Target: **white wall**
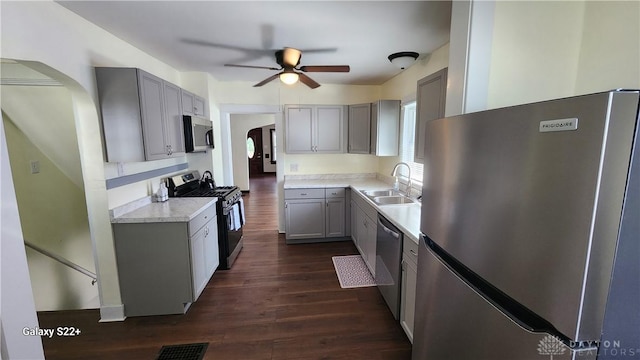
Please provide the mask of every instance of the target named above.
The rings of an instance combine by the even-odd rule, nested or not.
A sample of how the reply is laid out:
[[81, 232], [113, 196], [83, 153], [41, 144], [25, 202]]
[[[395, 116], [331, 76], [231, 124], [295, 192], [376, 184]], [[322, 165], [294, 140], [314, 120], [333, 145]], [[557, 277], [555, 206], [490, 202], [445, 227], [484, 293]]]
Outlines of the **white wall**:
[[581, 94], [603, 91], [616, 88], [636, 89], [640, 88], [640, 1], [586, 1], [581, 43], [574, 93]]
[[[84, 189], [76, 184], [49, 159], [46, 153], [42, 152], [4, 113], [3, 115], [9, 153], [23, 235], [27, 241], [65, 258], [95, 273], [95, 270]], [[27, 255], [37, 311], [67, 310], [99, 307], [97, 287], [91, 285], [91, 279], [29, 248]], [[39, 161], [40, 173], [32, 174], [30, 170], [30, 161]], [[56, 111], [50, 111], [48, 119], [54, 121], [65, 120], [56, 117]], [[69, 101], [66, 111], [72, 115]]]
[[541, 1], [498, 1], [495, 5], [493, 40], [488, 89], [488, 108], [492, 108], [569, 96], [573, 95], [579, 59], [585, 6], [584, 2]]
[[[16, 59], [65, 84], [71, 92], [79, 146], [88, 214], [96, 266], [101, 306], [101, 317], [103, 321], [123, 319], [123, 311], [119, 288], [109, 213], [110, 206], [105, 185], [104, 160], [96, 102], [94, 66], [122, 66], [139, 67], [169, 81], [180, 84], [180, 76], [176, 70], [128, 44], [53, 2], [3, 2], [1, 17], [2, 30], [1, 53], [4, 58]], [[147, 184], [130, 192], [134, 196], [141, 197], [148, 194]]]
[[[487, 108], [493, 108], [609, 90], [616, 88], [640, 88], [640, 3], [636, 1], [495, 1], [494, 5], [492, 37], [490, 41], [491, 59], [487, 65], [489, 76], [485, 84], [479, 84], [478, 89], [487, 89]], [[458, 58], [465, 55], [458, 52], [452, 56]]]
[[0, 215], [0, 235], [1, 239], [0, 252], [0, 336], [1, 340], [0, 351], [1, 357], [8, 359], [27, 359], [31, 360], [44, 359], [44, 355], [41, 338], [37, 336], [23, 336], [22, 331], [23, 327], [34, 328], [39, 326], [32, 292], [19, 216], [7, 150], [4, 126], [0, 120], [0, 202], [1, 206]]

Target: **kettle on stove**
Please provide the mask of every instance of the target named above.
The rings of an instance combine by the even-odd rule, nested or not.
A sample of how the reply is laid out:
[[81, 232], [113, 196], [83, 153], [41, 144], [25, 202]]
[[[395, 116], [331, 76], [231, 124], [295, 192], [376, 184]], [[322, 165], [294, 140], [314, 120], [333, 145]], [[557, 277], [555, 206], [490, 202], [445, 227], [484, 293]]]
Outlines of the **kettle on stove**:
[[213, 190], [216, 188], [216, 185], [211, 172], [209, 171], [205, 171], [200, 181], [200, 187], [203, 188]]

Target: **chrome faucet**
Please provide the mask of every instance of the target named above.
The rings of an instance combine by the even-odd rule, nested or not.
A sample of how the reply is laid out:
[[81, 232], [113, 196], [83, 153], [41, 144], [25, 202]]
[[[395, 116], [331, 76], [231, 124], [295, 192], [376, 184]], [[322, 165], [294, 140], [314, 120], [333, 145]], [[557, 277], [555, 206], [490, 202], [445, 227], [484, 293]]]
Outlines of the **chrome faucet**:
[[403, 162], [398, 162], [394, 167], [391, 174], [392, 177], [396, 177], [396, 181], [398, 176], [402, 176], [397, 174], [398, 167], [401, 165], [405, 165], [406, 166], [408, 170], [407, 183], [406, 196], [410, 198], [411, 192], [412, 181], [411, 178], [411, 169], [409, 165], [407, 163]]

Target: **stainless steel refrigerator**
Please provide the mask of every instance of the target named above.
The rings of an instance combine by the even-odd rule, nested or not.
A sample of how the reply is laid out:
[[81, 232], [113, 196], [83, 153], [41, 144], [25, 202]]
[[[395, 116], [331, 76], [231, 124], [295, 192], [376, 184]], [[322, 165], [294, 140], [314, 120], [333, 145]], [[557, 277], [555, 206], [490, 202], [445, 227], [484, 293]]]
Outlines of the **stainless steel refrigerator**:
[[422, 237], [419, 250], [413, 360], [518, 359], [640, 359], [640, 151], [638, 143], [639, 92], [630, 90], [601, 93], [498, 109], [435, 120], [427, 124], [421, 227]]

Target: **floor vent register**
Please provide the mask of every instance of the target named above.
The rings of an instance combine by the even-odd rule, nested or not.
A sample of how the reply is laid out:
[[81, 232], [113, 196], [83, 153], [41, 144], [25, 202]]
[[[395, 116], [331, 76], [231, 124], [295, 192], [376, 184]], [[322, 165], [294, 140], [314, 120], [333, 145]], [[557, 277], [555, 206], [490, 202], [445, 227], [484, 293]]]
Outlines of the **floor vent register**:
[[209, 343], [195, 343], [191, 344], [169, 345], [162, 347], [158, 356], [156, 360], [202, 360], [207, 349]]

